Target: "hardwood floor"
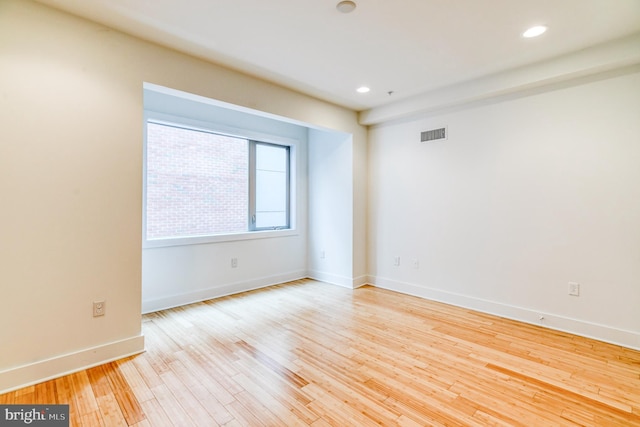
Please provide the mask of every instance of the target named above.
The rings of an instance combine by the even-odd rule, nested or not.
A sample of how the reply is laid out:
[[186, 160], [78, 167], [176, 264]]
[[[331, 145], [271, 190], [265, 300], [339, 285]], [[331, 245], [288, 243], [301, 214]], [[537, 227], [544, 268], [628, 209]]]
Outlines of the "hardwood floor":
[[576, 426], [640, 426], [640, 352], [367, 286], [353, 291], [313, 281], [305, 280], [146, 315], [142, 321], [148, 352], [0, 396], [0, 403], [70, 403], [71, 425], [76, 426], [334, 426]]

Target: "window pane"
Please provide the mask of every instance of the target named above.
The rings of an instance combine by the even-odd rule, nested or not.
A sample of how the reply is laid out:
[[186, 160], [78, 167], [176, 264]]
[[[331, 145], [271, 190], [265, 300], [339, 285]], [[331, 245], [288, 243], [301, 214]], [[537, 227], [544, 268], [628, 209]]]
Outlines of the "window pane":
[[257, 144], [256, 149], [256, 153], [257, 157], [256, 161], [258, 170], [269, 170], [283, 172], [287, 172], [287, 147], [261, 144]]
[[247, 231], [248, 193], [248, 140], [201, 131], [148, 122], [147, 127], [147, 205], [146, 228], [147, 239], [156, 239], [221, 234]]
[[287, 186], [286, 177], [286, 173], [269, 171], [257, 170], [256, 175], [256, 208], [257, 212], [274, 211], [286, 211], [287, 196], [286, 191]]
[[288, 147], [262, 144], [256, 144], [256, 228], [288, 227], [288, 160], [289, 152]]

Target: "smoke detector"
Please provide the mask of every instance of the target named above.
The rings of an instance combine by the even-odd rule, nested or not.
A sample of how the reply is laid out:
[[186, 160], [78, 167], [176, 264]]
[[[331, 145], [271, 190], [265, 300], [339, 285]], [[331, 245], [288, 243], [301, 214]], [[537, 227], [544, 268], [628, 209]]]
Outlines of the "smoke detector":
[[341, 12], [342, 13], [349, 13], [356, 9], [356, 3], [353, 1], [347, 0], [346, 0], [339, 2], [336, 6], [337, 10]]

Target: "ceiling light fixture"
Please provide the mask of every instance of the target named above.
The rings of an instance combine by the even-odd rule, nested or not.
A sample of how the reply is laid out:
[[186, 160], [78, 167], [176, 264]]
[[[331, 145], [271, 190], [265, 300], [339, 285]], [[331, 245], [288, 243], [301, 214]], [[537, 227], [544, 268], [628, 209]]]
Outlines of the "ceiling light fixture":
[[541, 35], [547, 31], [547, 27], [545, 26], [535, 26], [526, 30], [522, 35], [523, 37], [527, 38], [531, 38], [536, 37]]
[[370, 91], [370, 88], [365, 86], [363, 86], [356, 89], [357, 92], [362, 93], [366, 93]]
[[356, 9], [356, 3], [353, 1], [347, 0], [343, 0], [345, 1], [340, 1], [336, 6], [337, 10], [342, 13], [349, 13]]

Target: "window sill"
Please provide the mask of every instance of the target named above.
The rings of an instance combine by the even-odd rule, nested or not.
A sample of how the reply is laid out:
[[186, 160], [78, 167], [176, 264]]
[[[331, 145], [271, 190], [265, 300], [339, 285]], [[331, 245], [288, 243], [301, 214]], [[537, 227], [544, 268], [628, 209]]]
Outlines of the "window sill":
[[269, 230], [230, 234], [225, 234], [206, 236], [183, 237], [179, 238], [171, 238], [148, 240], [143, 240], [143, 249], [179, 246], [207, 244], [226, 242], [270, 238], [277, 238], [282, 237], [295, 236], [299, 234], [297, 230], [293, 229], [287, 229], [285, 230]]

